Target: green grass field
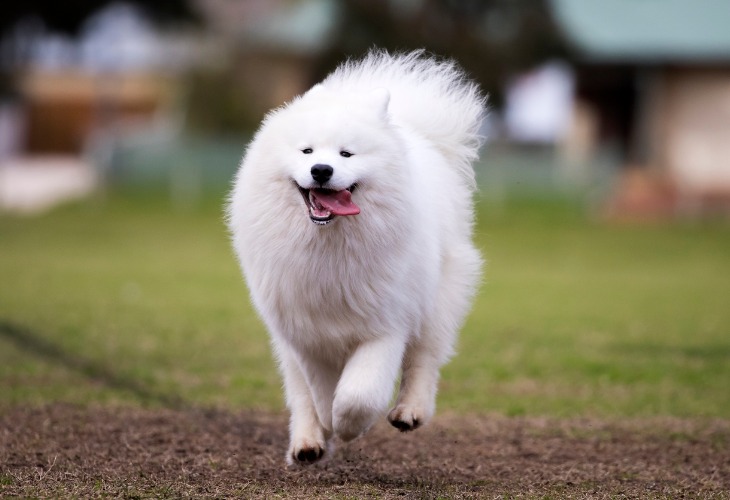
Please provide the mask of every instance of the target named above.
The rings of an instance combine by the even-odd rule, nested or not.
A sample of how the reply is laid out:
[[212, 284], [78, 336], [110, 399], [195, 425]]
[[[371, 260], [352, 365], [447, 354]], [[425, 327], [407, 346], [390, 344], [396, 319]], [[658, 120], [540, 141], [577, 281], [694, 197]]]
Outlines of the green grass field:
[[[458, 356], [443, 370], [440, 410], [559, 416], [730, 416], [730, 229], [725, 222], [621, 227], [592, 220], [573, 202], [512, 201], [501, 207], [480, 203], [477, 241], [487, 260], [483, 286], [460, 339]], [[212, 197], [196, 210], [174, 211], [166, 197], [118, 195], [62, 208], [34, 219], [0, 215], [0, 406], [65, 401], [84, 404], [184, 405], [281, 410], [283, 406], [279, 380], [268, 346], [266, 334], [251, 307], [221, 219], [221, 197]]]

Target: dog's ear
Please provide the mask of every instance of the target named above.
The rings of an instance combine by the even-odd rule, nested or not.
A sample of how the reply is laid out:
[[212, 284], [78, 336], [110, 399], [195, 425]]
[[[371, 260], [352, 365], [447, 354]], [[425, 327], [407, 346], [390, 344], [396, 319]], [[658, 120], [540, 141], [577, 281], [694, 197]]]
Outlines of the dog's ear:
[[390, 97], [389, 91], [385, 88], [376, 88], [367, 94], [366, 98], [368, 105], [372, 107], [381, 119], [387, 119], [388, 113], [388, 108]]

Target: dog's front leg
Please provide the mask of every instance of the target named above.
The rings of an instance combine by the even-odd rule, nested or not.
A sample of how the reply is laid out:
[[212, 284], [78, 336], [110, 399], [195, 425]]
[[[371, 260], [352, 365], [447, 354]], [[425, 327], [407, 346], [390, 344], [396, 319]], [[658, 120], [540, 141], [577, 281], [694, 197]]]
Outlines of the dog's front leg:
[[297, 355], [287, 346], [279, 344], [277, 348], [281, 371], [283, 375], [287, 407], [290, 411], [290, 444], [286, 459], [288, 464], [299, 464], [304, 465], [318, 461], [328, 452], [328, 440], [333, 433], [320, 422], [311, 390], [308, 384], [302, 369]]
[[378, 338], [361, 344], [346, 363], [335, 392], [332, 415], [334, 433], [344, 441], [352, 440], [367, 431], [380, 415], [384, 414], [391, 397], [405, 347], [405, 341], [397, 336]]

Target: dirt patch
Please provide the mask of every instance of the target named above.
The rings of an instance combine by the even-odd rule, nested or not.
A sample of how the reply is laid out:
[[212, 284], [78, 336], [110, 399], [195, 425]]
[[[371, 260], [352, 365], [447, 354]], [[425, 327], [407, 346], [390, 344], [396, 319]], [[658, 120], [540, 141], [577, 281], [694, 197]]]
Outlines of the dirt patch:
[[439, 415], [427, 428], [403, 435], [385, 424], [377, 426], [367, 437], [340, 446], [328, 464], [286, 470], [284, 463], [287, 435], [286, 416], [259, 413], [193, 410], [89, 409], [60, 405], [38, 408], [12, 408], [0, 412], [0, 496], [81, 497], [110, 496], [132, 498], [166, 497], [417, 498], [476, 498], [508, 496], [541, 497], [669, 497], [730, 498], [730, 421], [707, 421], [666, 419], [613, 421], [451, 416]]

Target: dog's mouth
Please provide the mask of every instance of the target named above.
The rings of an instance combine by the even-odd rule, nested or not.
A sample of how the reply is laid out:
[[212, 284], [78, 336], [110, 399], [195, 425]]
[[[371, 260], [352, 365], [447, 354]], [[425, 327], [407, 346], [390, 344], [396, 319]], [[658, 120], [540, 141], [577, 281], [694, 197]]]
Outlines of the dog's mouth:
[[296, 184], [307, 206], [310, 218], [315, 224], [324, 225], [330, 222], [338, 215], [342, 216], [355, 215], [360, 214], [360, 209], [352, 200], [352, 192], [357, 188], [357, 184], [354, 184], [348, 188], [343, 190], [336, 190], [321, 188], [316, 188], [306, 189]]

